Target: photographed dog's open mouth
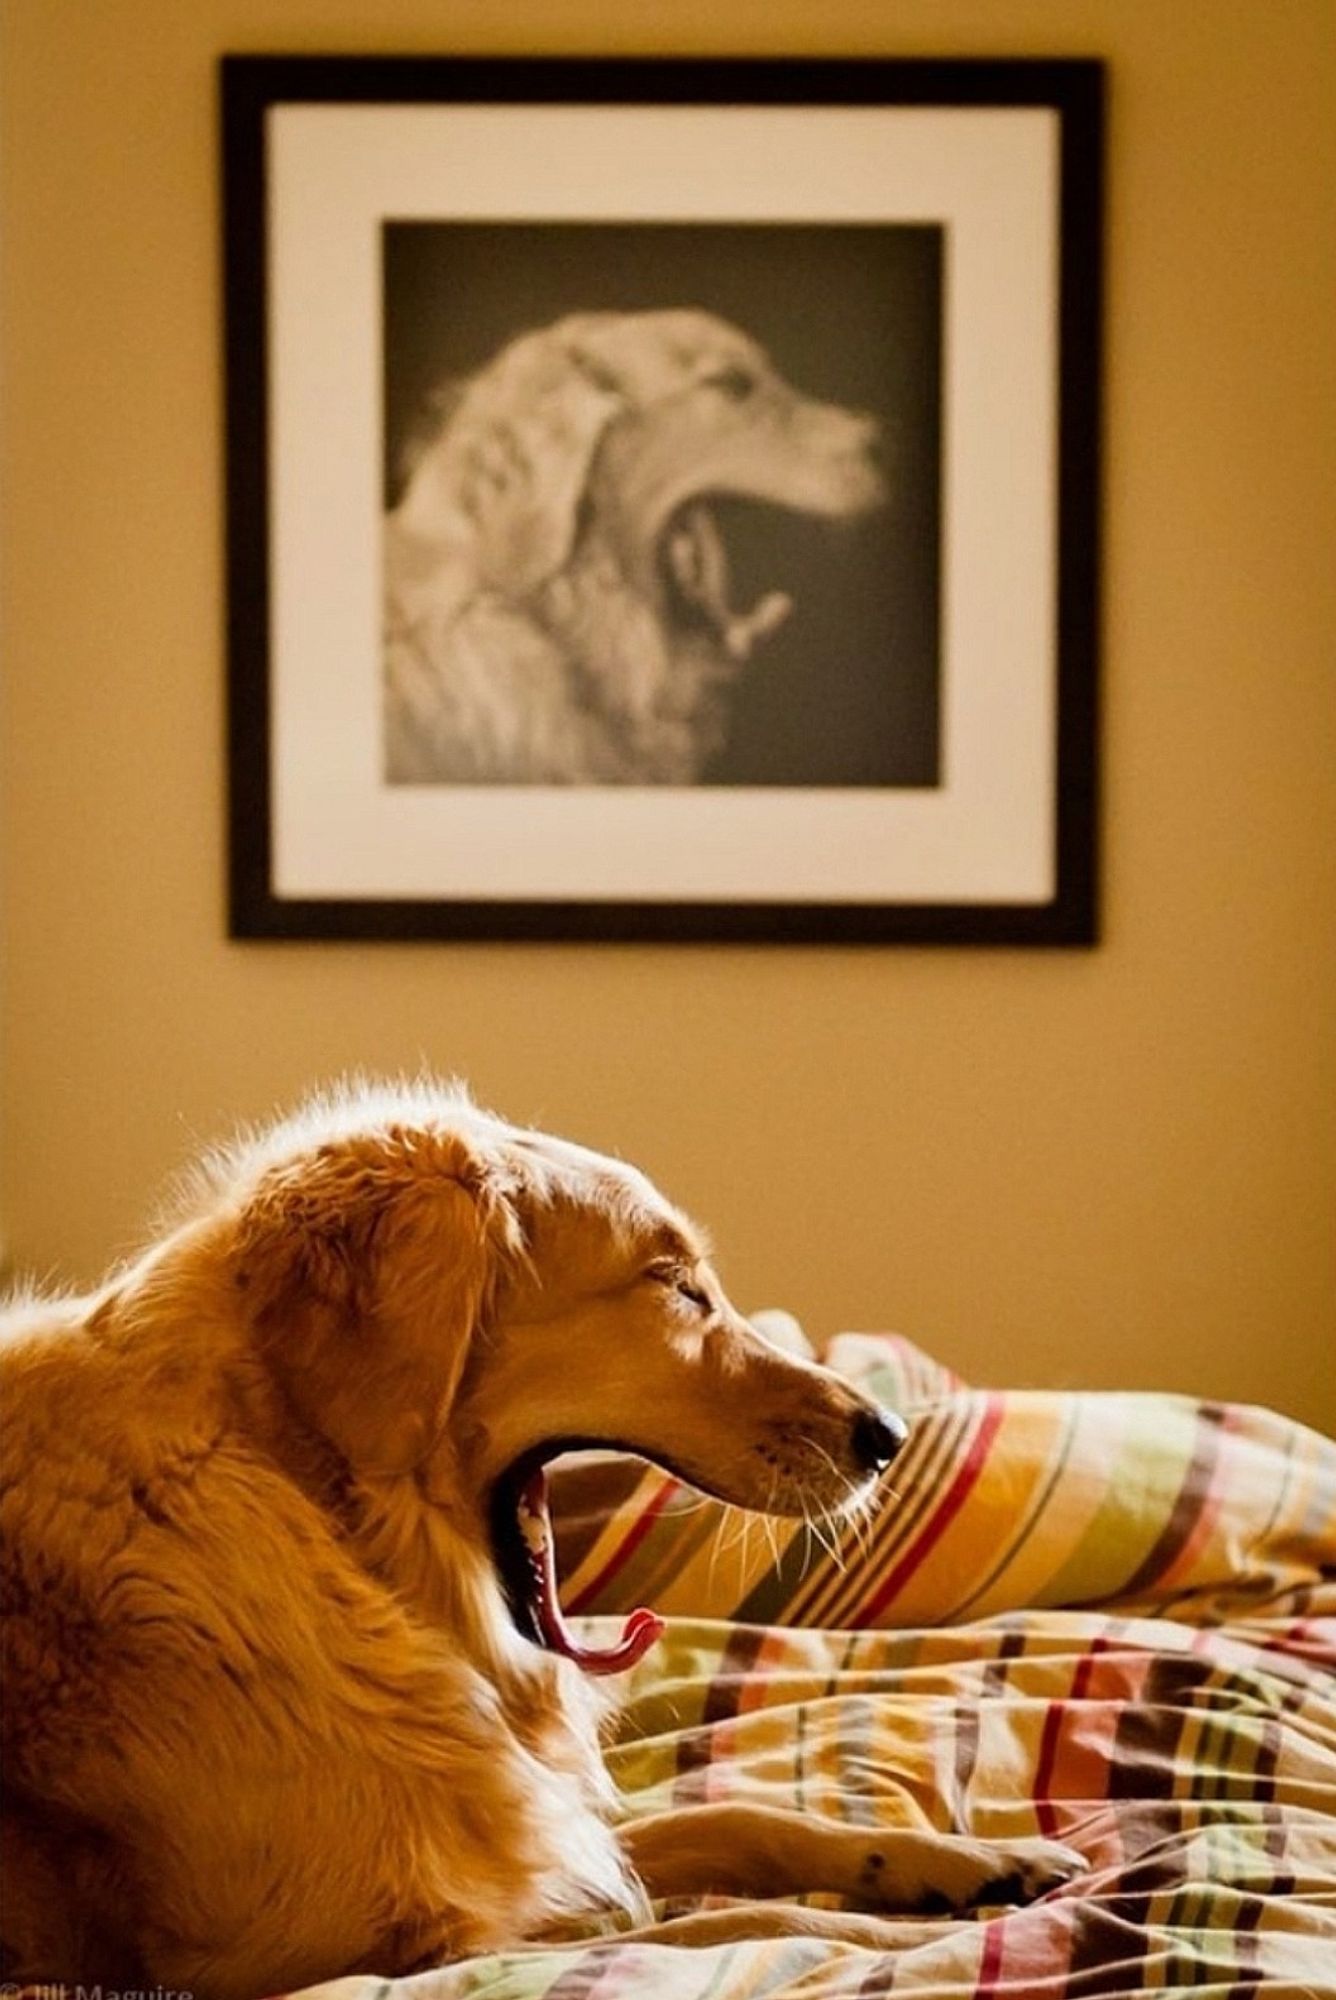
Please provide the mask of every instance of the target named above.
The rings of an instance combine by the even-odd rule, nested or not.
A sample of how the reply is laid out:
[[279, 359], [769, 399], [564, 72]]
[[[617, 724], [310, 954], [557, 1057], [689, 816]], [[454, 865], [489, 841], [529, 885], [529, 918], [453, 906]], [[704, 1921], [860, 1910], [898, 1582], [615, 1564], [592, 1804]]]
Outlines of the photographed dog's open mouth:
[[659, 558], [669, 609], [681, 624], [704, 626], [718, 642], [727, 658], [740, 664], [748, 659], [757, 643], [772, 635], [792, 612], [794, 600], [786, 590], [764, 590], [749, 604], [734, 601], [738, 591], [735, 563], [730, 553], [726, 514], [748, 504], [759, 507], [764, 503], [741, 503], [730, 498], [726, 509], [706, 495], [679, 507], [666, 524], [660, 541]]
[[663, 1633], [665, 1621], [649, 1609], [636, 1609], [627, 1617], [620, 1640], [608, 1648], [583, 1645], [569, 1627], [560, 1604], [547, 1466], [556, 1458], [570, 1452], [589, 1450], [634, 1450], [614, 1441], [583, 1438], [549, 1440], [522, 1454], [495, 1483], [490, 1502], [491, 1543], [499, 1575], [513, 1621], [523, 1636], [595, 1675], [623, 1672], [636, 1664]]
[[679, 628], [705, 631], [726, 660], [740, 666], [784, 624], [796, 608], [793, 591], [770, 586], [767, 576], [791, 567], [795, 552], [805, 559], [815, 539], [850, 529], [883, 495], [879, 477], [870, 465], [850, 472], [847, 504], [823, 506], [728, 491], [700, 491], [675, 507], [658, 530], [655, 557], [664, 612]]

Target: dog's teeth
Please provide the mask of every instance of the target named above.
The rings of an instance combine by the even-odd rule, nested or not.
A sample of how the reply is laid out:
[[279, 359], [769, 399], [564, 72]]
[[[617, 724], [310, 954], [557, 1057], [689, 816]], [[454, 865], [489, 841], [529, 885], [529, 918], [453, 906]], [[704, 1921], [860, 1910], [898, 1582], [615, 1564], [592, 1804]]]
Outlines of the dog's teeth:
[[517, 1510], [519, 1528], [530, 1554], [541, 1555], [546, 1546], [546, 1526], [541, 1516], [522, 1501]]
[[787, 592], [775, 591], [767, 594], [749, 614], [732, 618], [725, 629], [725, 646], [731, 657], [738, 660], [746, 660], [758, 639], [769, 637], [793, 610], [793, 599]]

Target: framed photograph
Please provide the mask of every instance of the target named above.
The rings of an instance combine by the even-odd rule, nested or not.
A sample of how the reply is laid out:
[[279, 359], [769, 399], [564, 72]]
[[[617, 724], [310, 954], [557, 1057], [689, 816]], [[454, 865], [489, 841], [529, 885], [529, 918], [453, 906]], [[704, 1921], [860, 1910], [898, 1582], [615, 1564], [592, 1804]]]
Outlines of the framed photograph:
[[473, 60], [230, 57], [222, 65], [228, 447], [231, 929], [235, 937], [620, 939], [1088, 944], [1096, 938], [1096, 704], [1102, 69], [1092, 61]]

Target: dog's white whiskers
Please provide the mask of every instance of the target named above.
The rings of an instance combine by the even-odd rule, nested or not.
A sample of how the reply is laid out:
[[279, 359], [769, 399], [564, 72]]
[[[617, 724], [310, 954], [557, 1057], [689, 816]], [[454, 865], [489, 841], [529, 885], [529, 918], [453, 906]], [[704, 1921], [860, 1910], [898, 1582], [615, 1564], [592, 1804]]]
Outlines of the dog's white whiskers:
[[728, 1509], [723, 1509], [720, 1513], [711, 1542], [706, 1585], [707, 1597], [713, 1600], [714, 1581], [721, 1548], [722, 1540], [728, 1517]]
[[854, 1494], [840, 1515], [841, 1524], [847, 1527], [858, 1555], [866, 1561], [869, 1551], [868, 1525], [862, 1496]]
[[809, 1560], [812, 1541], [815, 1541], [837, 1567], [842, 1571], [846, 1566], [838, 1548], [822, 1530], [826, 1525], [826, 1517], [813, 1514], [804, 1497], [802, 1504], [804, 1523], [808, 1538]]
[[723, 1545], [722, 1553], [731, 1554], [746, 1537], [750, 1519], [748, 1511], [731, 1505], [727, 1510], [726, 1525], [729, 1531]]
[[744, 1596], [749, 1572], [749, 1560], [752, 1529], [758, 1517], [753, 1512], [748, 1512], [743, 1515], [744, 1527], [738, 1551], [738, 1574], [737, 1593], [739, 1600]]
[[846, 1571], [848, 1566], [847, 1561], [839, 1545], [836, 1541], [822, 1537], [823, 1545], [826, 1549], [834, 1566], [842, 1573]]
[[870, 1559], [874, 1541], [877, 1515], [882, 1504], [881, 1488], [874, 1485], [858, 1495], [851, 1511], [851, 1517], [855, 1522], [862, 1554], [865, 1560]]
[[847, 1567], [836, 1542], [829, 1535], [829, 1517], [815, 1516], [812, 1521], [812, 1530], [820, 1545], [838, 1569], [842, 1571]]
[[827, 1450], [814, 1438], [810, 1443], [825, 1461], [837, 1479], [845, 1489], [846, 1497], [841, 1506], [826, 1511], [822, 1519], [832, 1530], [836, 1538], [836, 1546], [822, 1537], [822, 1544], [841, 1569], [846, 1568], [846, 1561], [838, 1545], [839, 1529], [847, 1524], [862, 1555], [866, 1558], [869, 1546], [860, 1534], [860, 1513], [866, 1498], [860, 1483], [845, 1474]]
[[724, 1509], [727, 1503], [721, 1502], [712, 1496], [701, 1493], [680, 1501], [674, 1499], [664, 1510], [665, 1517], [679, 1518], [686, 1515], [698, 1513], [708, 1508]]
[[802, 1567], [799, 1576], [799, 1583], [804, 1582], [810, 1570], [813, 1557], [813, 1540], [810, 1515], [804, 1501], [802, 1508], [802, 1530], [804, 1542]]
[[772, 1475], [766, 1510], [761, 1517], [764, 1532], [770, 1547], [773, 1566], [778, 1568], [781, 1561], [781, 1554], [778, 1529], [774, 1517], [774, 1503], [778, 1482], [777, 1475]]

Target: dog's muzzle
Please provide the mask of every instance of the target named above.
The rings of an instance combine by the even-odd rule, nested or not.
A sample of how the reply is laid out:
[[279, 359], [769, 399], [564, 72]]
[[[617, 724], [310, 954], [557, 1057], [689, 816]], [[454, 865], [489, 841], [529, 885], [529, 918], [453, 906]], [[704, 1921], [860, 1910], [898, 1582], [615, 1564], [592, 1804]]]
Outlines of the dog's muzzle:
[[[547, 1467], [553, 1459], [569, 1451], [616, 1449], [646, 1457], [644, 1450], [623, 1440], [588, 1437], [553, 1438], [523, 1452], [496, 1481], [489, 1502], [491, 1541], [501, 1584], [517, 1629], [532, 1642], [581, 1666], [589, 1674], [610, 1674], [625, 1671], [639, 1661], [664, 1631], [664, 1620], [651, 1610], [639, 1607], [627, 1617], [620, 1638], [607, 1648], [584, 1644], [569, 1627], [560, 1603]], [[907, 1441], [908, 1427], [898, 1415], [878, 1405], [863, 1402], [848, 1423], [846, 1468], [860, 1477], [860, 1492], [889, 1466]], [[656, 1451], [651, 1458], [676, 1478], [688, 1478]], [[697, 1477], [686, 1481], [703, 1491], [712, 1490]]]

